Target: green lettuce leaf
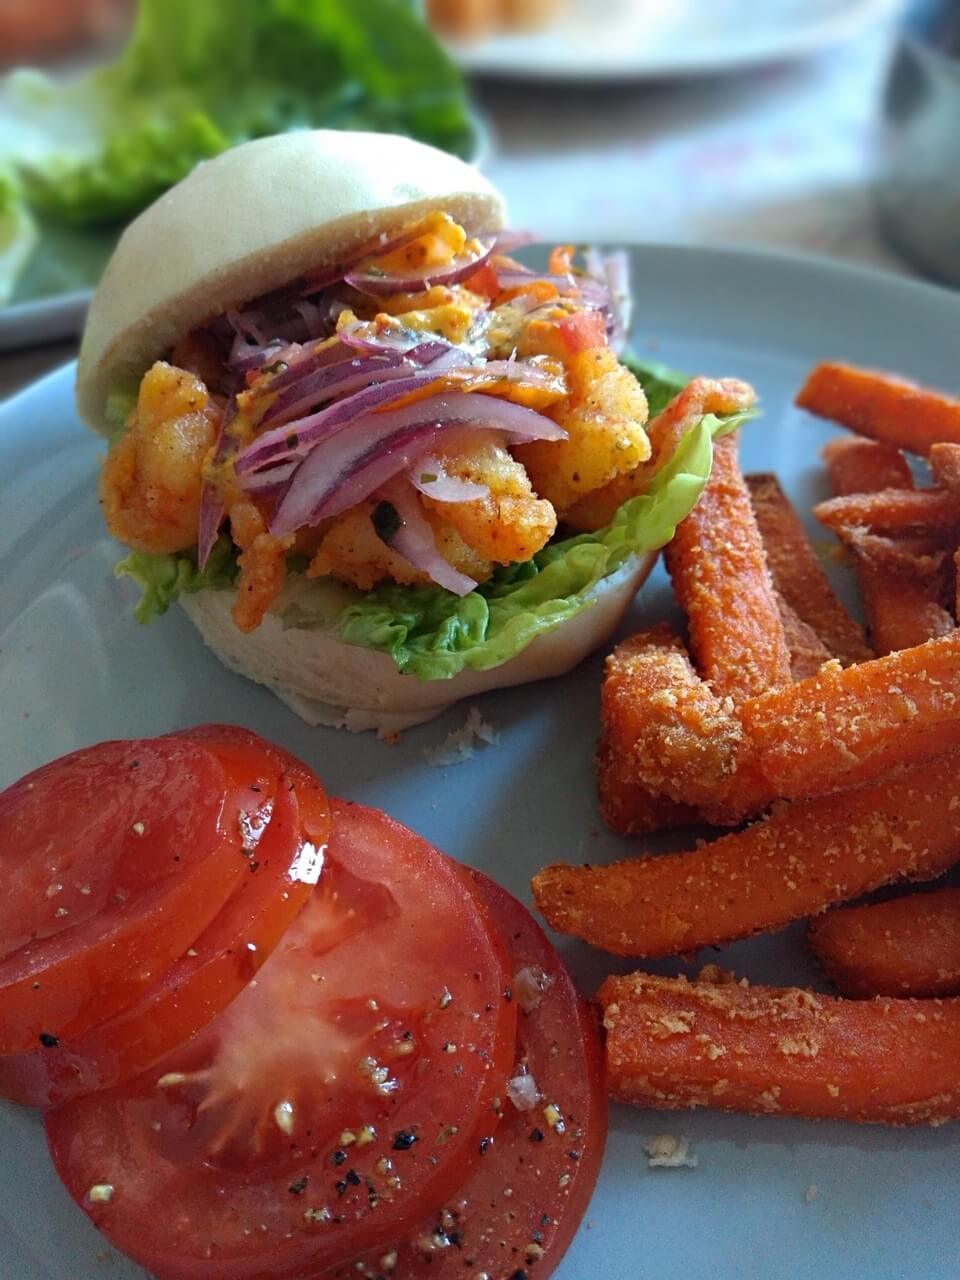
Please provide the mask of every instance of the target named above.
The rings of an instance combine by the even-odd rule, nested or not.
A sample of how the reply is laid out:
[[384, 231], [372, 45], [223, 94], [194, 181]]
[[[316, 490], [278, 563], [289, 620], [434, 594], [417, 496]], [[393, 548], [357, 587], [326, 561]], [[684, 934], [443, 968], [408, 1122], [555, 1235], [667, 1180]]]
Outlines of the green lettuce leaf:
[[0, 129], [3, 151], [22, 173], [30, 203], [51, 217], [83, 225], [128, 219], [202, 161], [241, 141], [291, 129], [312, 127], [359, 128], [407, 134], [461, 155], [470, 155], [476, 142], [461, 75], [407, 0], [141, 0], [136, 28], [119, 60], [64, 86], [33, 70], [10, 76]]
[[238, 569], [231, 540], [223, 535], [215, 543], [203, 572], [199, 570], [195, 556], [184, 554], [152, 554], [134, 551], [116, 564], [113, 572], [117, 578], [128, 577], [134, 580], [141, 589], [142, 595], [133, 613], [138, 622], [147, 623], [166, 612], [180, 595], [206, 589], [218, 590], [231, 587], [237, 575]]
[[37, 235], [34, 223], [24, 203], [19, 185], [12, 175], [0, 169], [0, 305], [6, 304], [12, 296], [15, 286], [35, 247]]

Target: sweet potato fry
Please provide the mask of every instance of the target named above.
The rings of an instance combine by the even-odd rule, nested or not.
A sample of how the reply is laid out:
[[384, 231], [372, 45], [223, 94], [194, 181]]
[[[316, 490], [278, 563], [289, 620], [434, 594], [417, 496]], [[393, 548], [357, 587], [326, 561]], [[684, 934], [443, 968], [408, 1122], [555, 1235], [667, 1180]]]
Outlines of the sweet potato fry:
[[825, 973], [844, 995], [870, 998], [877, 995], [925, 997], [953, 995], [960, 991], [960, 888], [946, 888], [927, 893], [916, 893], [883, 903], [833, 910], [811, 922], [808, 932], [808, 944]]
[[744, 734], [738, 720], [694, 670], [681, 640], [665, 622], [622, 641], [607, 659], [602, 694], [602, 716], [607, 743], [624, 775], [655, 793], [692, 806], [711, 804], [726, 793], [744, 747]]
[[731, 697], [735, 702], [790, 681], [790, 660], [762, 542], [738, 462], [736, 437], [728, 436], [715, 443], [713, 473], [696, 507], [680, 525], [664, 553], [676, 595], [689, 620], [691, 650], [701, 675], [710, 682], [718, 698]]
[[678, 805], [664, 796], [659, 796], [626, 775], [605, 738], [601, 738], [597, 748], [596, 765], [599, 806], [602, 818], [612, 830], [621, 835], [634, 836], [693, 824], [700, 820], [695, 810]]
[[787, 799], [809, 797], [878, 778], [896, 766], [911, 765], [960, 745], [960, 630], [954, 629], [949, 635], [846, 669], [833, 662], [809, 679], [744, 702], [739, 712], [759, 770], [774, 796]]
[[860, 627], [849, 615], [835, 594], [795, 510], [783, 492], [775, 475], [756, 474], [745, 477], [774, 585], [796, 616], [811, 627], [828, 651], [827, 656], [835, 656], [845, 665], [866, 660], [873, 656]]
[[834, 495], [839, 496], [890, 489], [914, 489], [914, 480], [909, 464], [901, 451], [893, 446], [854, 437], [840, 437], [828, 442], [821, 450], [821, 456], [826, 466]]
[[935, 1125], [960, 1117], [960, 1001], [890, 999], [851, 1001], [798, 989], [696, 981], [637, 974], [607, 978], [598, 995], [604, 1014], [609, 1092], [620, 1101], [664, 1110], [702, 1106], [754, 1114], [783, 1114], [895, 1125]]
[[876, 372], [839, 363], [825, 362], [814, 367], [796, 398], [796, 404], [814, 414], [841, 424], [861, 435], [925, 456], [933, 443], [960, 442], [960, 401], [890, 374]]
[[900, 878], [933, 879], [960, 857], [960, 750], [956, 750], [856, 789], [813, 800], [781, 804], [763, 821], [689, 852], [629, 860], [602, 867], [557, 865], [544, 868], [532, 881], [536, 905], [552, 927], [619, 955], [658, 956], [677, 954], [771, 930]]
[[814, 630], [796, 614], [780, 593], [776, 591], [776, 596], [788, 649], [790, 656], [791, 674], [794, 681], [804, 680], [817, 673], [822, 665], [830, 659], [831, 655]]
[[960, 529], [960, 495], [939, 489], [910, 490], [888, 489], [871, 493], [855, 494], [829, 499], [816, 505], [813, 510], [818, 521], [832, 530], [847, 527], [859, 527], [888, 533], [917, 532], [924, 534], [956, 534]]
[[[868, 632], [875, 651], [880, 655], [907, 648], [948, 632], [954, 623], [941, 602], [943, 578], [909, 560], [912, 555], [929, 553], [931, 547], [920, 548], [915, 540], [885, 538], [859, 529], [837, 529], [837, 533], [854, 553], [857, 576], [863, 600]], [[821, 451], [837, 498], [890, 489], [913, 490], [913, 477], [904, 456], [892, 446], [866, 440], [840, 439], [831, 442]]]
[[935, 479], [938, 484], [956, 494], [960, 494], [960, 444], [948, 443], [935, 443], [930, 448], [928, 460]]

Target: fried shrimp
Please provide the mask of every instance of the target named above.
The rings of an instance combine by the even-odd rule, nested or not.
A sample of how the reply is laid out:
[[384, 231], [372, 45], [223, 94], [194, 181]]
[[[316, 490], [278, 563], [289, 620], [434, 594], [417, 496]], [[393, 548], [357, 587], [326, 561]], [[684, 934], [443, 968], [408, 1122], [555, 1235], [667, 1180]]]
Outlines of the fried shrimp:
[[[324, 534], [307, 570], [307, 577], [316, 578], [330, 575], [361, 590], [368, 590], [386, 579], [405, 585], [424, 585], [430, 582], [428, 575], [414, 566], [389, 545], [390, 532], [377, 508], [390, 505], [370, 498], [334, 520]], [[438, 516], [426, 513], [433, 529], [438, 551], [454, 568], [478, 581], [489, 577], [492, 565], [472, 552], [455, 530]]]
[[538, 441], [517, 447], [514, 455], [524, 464], [536, 493], [550, 501], [561, 519], [579, 499], [622, 475], [628, 475], [651, 456], [651, 445], [644, 427], [647, 417], [647, 399], [638, 381], [609, 348], [603, 347], [579, 351], [567, 364], [569, 396], [551, 415], [569, 434], [564, 441]]
[[728, 415], [746, 411], [756, 402], [756, 393], [749, 384], [733, 378], [715, 379], [697, 376], [647, 423], [646, 431], [651, 445], [650, 456], [631, 472], [618, 474], [615, 478], [577, 502], [565, 515], [566, 522], [576, 530], [591, 531], [609, 524], [619, 507], [629, 499], [645, 492], [653, 477], [674, 455], [685, 434], [706, 414]]
[[241, 498], [228, 508], [233, 542], [241, 549], [238, 559], [240, 571], [236, 584], [237, 594], [232, 610], [232, 617], [239, 630], [249, 632], [257, 628], [284, 584], [286, 573], [286, 556], [294, 541], [293, 535], [281, 538], [275, 537], [268, 532], [265, 518], [257, 506], [249, 499]]
[[115, 538], [136, 550], [149, 553], [171, 553], [191, 548], [196, 542], [201, 496], [203, 462], [215, 440], [217, 411], [204, 384], [195, 375], [159, 361], [146, 374], [141, 384], [137, 404], [124, 435], [111, 448], [99, 478], [99, 499], [108, 528]]
[[488, 487], [487, 496], [464, 502], [440, 502], [427, 496], [424, 500], [425, 509], [446, 521], [478, 557], [499, 564], [528, 560], [545, 545], [556, 529], [556, 514], [550, 502], [537, 497], [524, 467], [494, 438], [456, 442], [434, 453], [447, 475]]

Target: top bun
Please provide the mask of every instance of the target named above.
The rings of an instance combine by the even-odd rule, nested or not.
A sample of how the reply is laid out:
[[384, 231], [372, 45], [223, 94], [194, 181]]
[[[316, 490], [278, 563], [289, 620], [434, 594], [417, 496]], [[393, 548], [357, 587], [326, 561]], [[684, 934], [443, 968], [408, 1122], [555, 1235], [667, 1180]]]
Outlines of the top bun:
[[147, 209], [125, 229], [92, 300], [82, 341], [77, 378], [77, 404], [84, 421], [104, 435], [110, 430], [105, 415], [108, 392], [120, 382], [137, 378], [181, 337], [210, 317], [283, 286], [306, 272], [343, 261], [372, 238], [436, 209], [448, 212], [472, 234], [501, 229], [506, 212], [500, 194], [472, 166], [444, 152], [399, 135], [319, 130], [288, 133], [243, 144], [201, 165]]

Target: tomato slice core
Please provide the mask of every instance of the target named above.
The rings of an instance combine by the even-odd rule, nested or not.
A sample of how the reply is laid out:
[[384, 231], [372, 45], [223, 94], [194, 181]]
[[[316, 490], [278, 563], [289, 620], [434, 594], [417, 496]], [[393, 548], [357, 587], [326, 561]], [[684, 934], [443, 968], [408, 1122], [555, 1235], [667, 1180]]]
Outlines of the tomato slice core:
[[[47, 1134], [55, 1163], [71, 1194], [113, 1242], [166, 1280], [314, 1276], [389, 1238], [454, 1192], [481, 1158], [479, 1145], [495, 1123], [515, 1049], [516, 1005], [505, 997], [506, 953], [456, 867], [413, 834], [378, 812], [335, 802], [333, 833], [320, 886], [255, 979], [208, 1027], [145, 1074], [115, 1090], [89, 1095], [47, 1113]], [[91, 1187], [113, 1188], [90, 1197]]]
[[509, 949], [514, 995], [521, 1007], [514, 1078], [532, 1081], [531, 1092], [540, 1096], [528, 1110], [505, 1101], [503, 1117], [478, 1168], [449, 1201], [408, 1231], [389, 1249], [366, 1255], [328, 1273], [329, 1280], [367, 1280], [384, 1275], [384, 1258], [391, 1263], [390, 1274], [408, 1280], [463, 1280], [479, 1276], [544, 1280], [558, 1264], [585, 1212], [597, 1178], [605, 1143], [607, 1109], [600, 1038], [594, 1013], [578, 995], [558, 955], [528, 911], [506, 891], [475, 870], [463, 869], [463, 874], [487, 903]]
[[86, 748], [31, 773], [0, 795], [0, 940], [0, 1055], [56, 1046], [61, 1038], [77, 1035], [131, 1002], [171, 964], [212, 920], [246, 871], [241, 845], [252, 851], [268, 818], [277, 779], [254, 757], [231, 747], [232, 759], [223, 759], [203, 744], [170, 740], [109, 742]]

